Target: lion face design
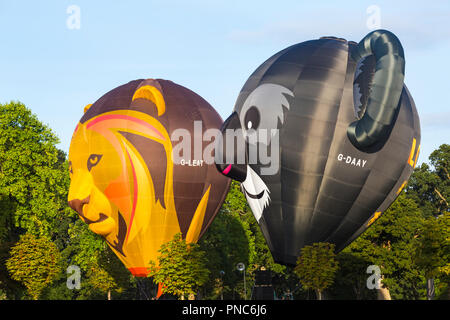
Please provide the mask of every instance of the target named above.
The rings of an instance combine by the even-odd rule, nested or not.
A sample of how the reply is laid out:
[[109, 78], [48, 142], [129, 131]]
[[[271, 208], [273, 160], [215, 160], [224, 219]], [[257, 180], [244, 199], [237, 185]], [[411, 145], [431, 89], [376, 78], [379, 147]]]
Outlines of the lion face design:
[[[158, 250], [177, 233], [181, 233], [186, 242], [196, 242], [209, 226], [224, 200], [230, 181], [218, 172], [213, 164], [203, 164], [199, 166], [183, 165], [173, 161], [173, 153], [177, 146], [172, 144], [171, 135], [180, 128], [195, 134], [195, 121], [202, 121], [204, 132], [209, 128], [219, 128], [222, 123], [221, 118], [209, 104], [198, 95], [186, 88], [169, 81], [160, 79], [139, 79], [115, 88], [87, 107], [74, 132], [69, 151], [69, 167], [71, 182], [68, 198], [69, 204], [89, 226], [90, 230], [104, 237], [111, 248], [134, 276], [147, 276], [150, 261], [157, 262]], [[207, 142], [202, 141], [202, 149], [207, 148]]]
[[[103, 236], [107, 236], [112, 233], [119, 220], [118, 213], [118, 206], [111, 202], [106, 190], [110, 189], [111, 182], [117, 179], [120, 175], [120, 166], [112, 166], [113, 171], [109, 171], [109, 178], [105, 171], [107, 171], [110, 163], [120, 163], [121, 160], [119, 156], [110, 146], [107, 140], [100, 134], [94, 131], [87, 132], [86, 125], [81, 125], [75, 134], [70, 148], [69, 167], [71, 182], [71, 187], [69, 193], [69, 202], [71, 207], [78, 212], [80, 216], [89, 226], [92, 231]], [[87, 152], [78, 152], [78, 150], [89, 150], [90, 143], [99, 147], [93, 153]]]
[[[168, 233], [172, 235], [180, 231], [175, 208], [172, 184], [173, 166], [171, 157], [172, 147], [169, 135], [164, 127], [156, 118], [142, 112], [131, 110], [117, 110], [100, 114], [83, 123], [79, 123], [73, 135], [69, 153], [69, 167], [71, 182], [68, 199], [70, 205], [89, 226], [92, 231], [104, 237], [110, 246], [131, 270], [137, 266], [141, 267], [151, 261]], [[154, 101], [160, 115], [164, 112], [164, 101], [161, 96], [155, 98], [156, 91], [147, 85], [135, 92], [133, 99], [144, 98]], [[152, 166], [144, 158], [141, 151], [136, 146], [137, 139], [153, 151], [159, 153]], [[142, 256], [143, 251], [146, 255]]]

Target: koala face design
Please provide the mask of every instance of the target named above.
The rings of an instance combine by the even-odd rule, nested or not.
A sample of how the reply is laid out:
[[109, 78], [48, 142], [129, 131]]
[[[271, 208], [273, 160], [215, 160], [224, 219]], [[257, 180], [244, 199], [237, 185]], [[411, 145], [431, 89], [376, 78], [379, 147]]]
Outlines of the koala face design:
[[[238, 96], [234, 110], [222, 127], [222, 145], [217, 152], [216, 167], [224, 175], [241, 182], [241, 187], [266, 239], [276, 262], [294, 265], [303, 246], [322, 241], [334, 243], [339, 251], [358, 236], [385, 211], [396, 198], [411, 174], [418, 156], [420, 141], [420, 124], [414, 102], [404, 83], [404, 54], [399, 40], [389, 31], [379, 30], [367, 35], [359, 44], [332, 37], [326, 37], [297, 44], [283, 50], [268, 59], [251, 75]], [[227, 132], [234, 132], [234, 140], [229, 138]], [[230, 150], [236, 153], [229, 156]]]

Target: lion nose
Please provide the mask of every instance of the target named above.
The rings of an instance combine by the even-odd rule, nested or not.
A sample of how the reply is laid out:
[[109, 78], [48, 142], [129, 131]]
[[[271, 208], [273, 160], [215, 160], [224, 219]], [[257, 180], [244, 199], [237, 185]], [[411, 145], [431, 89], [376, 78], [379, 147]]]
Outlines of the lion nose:
[[75, 199], [68, 201], [68, 203], [70, 207], [81, 215], [82, 215], [82, 209], [85, 204], [89, 203], [90, 196], [88, 196], [88, 197], [82, 200], [78, 199]]

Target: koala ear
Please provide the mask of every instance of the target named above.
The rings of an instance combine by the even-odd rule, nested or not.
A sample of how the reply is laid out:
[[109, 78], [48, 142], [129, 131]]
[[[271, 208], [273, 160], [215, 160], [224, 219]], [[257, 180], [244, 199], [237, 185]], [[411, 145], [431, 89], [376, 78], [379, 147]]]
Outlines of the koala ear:
[[375, 69], [370, 88], [364, 113], [361, 118], [350, 124], [347, 130], [348, 137], [352, 144], [358, 149], [364, 152], [370, 152], [371, 147], [378, 145], [383, 146], [389, 137], [390, 132], [395, 122], [403, 87], [405, 68], [404, 52], [401, 44], [397, 37], [391, 32], [384, 30], [377, 30], [370, 33], [366, 36], [352, 49], [351, 54], [352, 59], [357, 62], [369, 56], [373, 56], [375, 65]]
[[148, 100], [152, 102], [156, 105], [158, 116], [161, 116], [165, 111], [165, 102], [162, 94], [159, 89], [158, 90], [155, 86], [149, 85], [146, 85], [139, 87], [135, 92], [132, 98], [132, 102], [133, 101], [137, 99], [144, 99]]
[[84, 109], [84, 113], [86, 113], [92, 105], [93, 104], [89, 104], [85, 106]]

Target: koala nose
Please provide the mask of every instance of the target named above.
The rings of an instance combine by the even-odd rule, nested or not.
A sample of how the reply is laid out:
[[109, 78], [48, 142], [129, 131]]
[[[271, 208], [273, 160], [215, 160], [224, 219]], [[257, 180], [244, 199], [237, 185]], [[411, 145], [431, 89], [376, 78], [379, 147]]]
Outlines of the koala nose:
[[81, 215], [82, 215], [82, 211], [83, 205], [88, 204], [90, 199], [90, 196], [88, 196], [88, 197], [82, 200], [78, 199], [75, 199], [68, 201], [68, 203], [70, 207]]
[[[247, 164], [248, 162], [247, 147], [242, 134], [235, 135], [234, 132], [241, 129], [241, 126], [238, 114], [235, 112], [227, 119], [226, 119], [221, 128], [222, 135], [219, 139], [219, 143], [216, 145], [215, 152], [215, 162], [217, 170], [224, 175], [240, 182], [245, 181], [247, 174]], [[231, 140], [226, 136], [231, 133], [234, 134], [230, 137], [234, 140]], [[231, 147], [227, 148], [227, 143], [231, 143]], [[227, 154], [227, 152], [232, 152], [232, 154]], [[230, 163], [226, 162], [231, 159]], [[245, 160], [244, 163], [239, 163]]]
[[243, 164], [216, 164], [216, 167], [219, 172], [228, 177], [238, 181], [241, 182], [245, 181], [245, 180], [247, 176], [247, 165]]

